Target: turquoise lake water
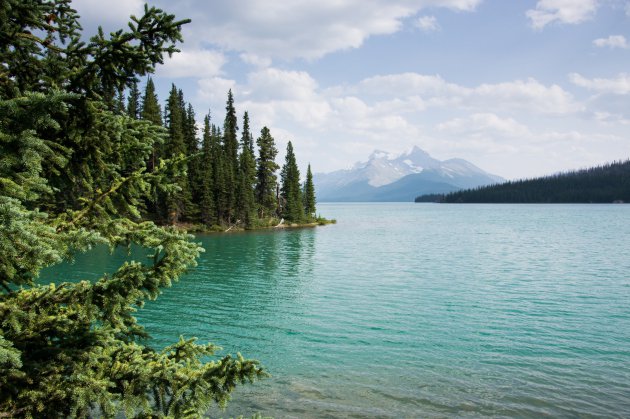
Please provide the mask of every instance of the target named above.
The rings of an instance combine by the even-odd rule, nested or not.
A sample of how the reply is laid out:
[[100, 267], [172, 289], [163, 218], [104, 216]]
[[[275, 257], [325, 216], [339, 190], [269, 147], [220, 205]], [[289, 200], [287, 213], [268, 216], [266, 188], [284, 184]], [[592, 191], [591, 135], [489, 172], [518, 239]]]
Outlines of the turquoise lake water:
[[[319, 204], [318, 212], [339, 222], [335, 225], [308, 229], [198, 236], [206, 250], [197, 268], [137, 314], [159, 347], [174, 342], [182, 334], [221, 345], [224, 353], [237, 353], [261, 360], [273, 377], [237, 391], [227, 411], [210, 411], [213, 417], [259, 412], [279, 418], [508, 416], [513, 417], [630, 417], [630, 205], [454, 205], [390, 203], [386, 204]], [[78, 259], [72, 273], [77, 278], [88, 278], [114, 268], [124, 256], [97, 251]]]

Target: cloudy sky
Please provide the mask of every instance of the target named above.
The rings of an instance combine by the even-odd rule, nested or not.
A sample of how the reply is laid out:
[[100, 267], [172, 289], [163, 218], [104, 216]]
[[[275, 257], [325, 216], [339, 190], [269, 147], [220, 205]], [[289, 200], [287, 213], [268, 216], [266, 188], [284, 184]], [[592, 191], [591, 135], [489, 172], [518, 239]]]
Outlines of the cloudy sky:
[[[160, 99], [164, 100], [172, 82], [183, 89], [186, 100], [192, 103], [200, 119], [210, 108], [215, 123], [222, 123], [227, 89], [233, 90], [239, 115], [248, 110], [257, 134], [264, 124], [270, 128], [281, 150], [291, 139], [301, 165], [310, 162], [317, 173], [346, 168], [367, 157], [375, 148], [398, 154], [417, 145], [439, 159], [462, 157], [493, 173], [509, 178], [531, 177], [630, 157], [630, 0], [297, 0], [275, 1], [251, 0], [153, 0], [149, 3], [193, 22], [185, 26], [183, 50], [158, 69], [155, 78]], [[101, 24], [106, 31], [120, 28], [130, 14], [141, 14], [143, 0], [74, 0], [87, 32]]]

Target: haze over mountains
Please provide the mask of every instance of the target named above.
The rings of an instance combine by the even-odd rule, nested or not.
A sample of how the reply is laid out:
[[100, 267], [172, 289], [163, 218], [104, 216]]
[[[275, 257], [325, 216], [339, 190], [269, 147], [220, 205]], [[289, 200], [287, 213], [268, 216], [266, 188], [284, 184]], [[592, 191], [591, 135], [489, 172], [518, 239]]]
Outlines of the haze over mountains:
[[416, 196], [425, 194], [444, 193], [503, 182], [503, 178], [486, 172], [468, 161], [456, 158], [443, 161], [437, 160], [418, 147], [413, 147], [410, 151], [399, 155], [393, 155], [385, 151], [377, 150], [370, 155], [368, 161], [356, 163], [351, 169], [335, 171], [327, 174], [315, 173], [314, 178], [318, 202], [372, 202], [403, 201], [412, 202]]

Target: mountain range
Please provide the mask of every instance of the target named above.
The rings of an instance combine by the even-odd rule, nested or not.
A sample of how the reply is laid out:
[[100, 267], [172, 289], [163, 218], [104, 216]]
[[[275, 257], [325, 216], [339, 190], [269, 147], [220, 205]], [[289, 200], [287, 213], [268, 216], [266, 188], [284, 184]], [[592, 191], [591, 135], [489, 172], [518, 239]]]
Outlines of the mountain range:
[[414, 147], [409, 151], [400, 155], [393, 155], [385, 151], [377, 150], [370, 155], [367, 162], [356, 163], [351, 169], [340, 170], [329, 173], [315, 173], [314, 178], [318, 202], [369, 202], [373, 201], [388, 202], [404, 201], [412, 202], [416, 196], [425, 194], [444, 193], [504, 182], [503, 178], [484, 171], [468, 161], [456, 158], [443, 161], [434, 158], [418, 147]]

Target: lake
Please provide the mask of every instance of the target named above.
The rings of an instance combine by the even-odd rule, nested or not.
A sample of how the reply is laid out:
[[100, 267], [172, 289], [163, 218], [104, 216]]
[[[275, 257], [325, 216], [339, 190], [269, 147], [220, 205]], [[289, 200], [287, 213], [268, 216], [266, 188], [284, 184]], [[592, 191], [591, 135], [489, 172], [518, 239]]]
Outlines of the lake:
[[[279, 418], [352, 417], [544, 416], [629, 417], [630, 409], [630, 205], [453, 205], [398, 203], [368, 204], [319, 204], [317, 212], [339, 223], [319, 228], [198, 236], [205, 250], [198, 267], [137, 314], [159, 347], [176, 341], [181, 333], [223, 346], [221, 354], [237, 352], [261, 360], [273, 377], [237, 390], [227, 411], [211, 411], [212, 416], [250, 415], [257, 412]], [[80, 257], [72, 268], [72, 278], [91, 278], [116, 266], [125, 256], [100, 249]]]

